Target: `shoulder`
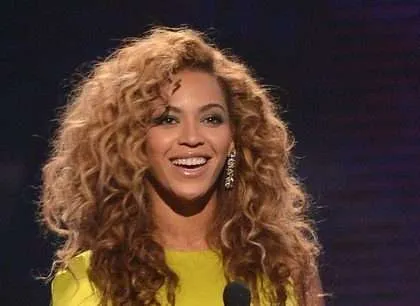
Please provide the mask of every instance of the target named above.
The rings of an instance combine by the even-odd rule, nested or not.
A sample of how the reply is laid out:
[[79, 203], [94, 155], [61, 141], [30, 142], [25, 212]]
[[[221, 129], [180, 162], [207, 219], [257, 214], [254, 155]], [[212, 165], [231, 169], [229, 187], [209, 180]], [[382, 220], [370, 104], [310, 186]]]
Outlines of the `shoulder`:
[[57, 272], [52, 282], [51, 292], [52, 294], [52, 305], [55, 306], [80, 305], [97, 305], [99, 300], [94, 286], [90, 281], [87, 273], [90, 263], [90, 251], [86, 251], [78, 255], [71, 260], [67, 268]]
[[288, 284], [287, 283], [286, 288], [285, 286], [287, 298], [286, 302], [286, 306], [297, 306], [298, 304], [296, 295], [294, 289], [293, 284], [294, 283], [290, 280]]
[[[265, 306], [272, 305], [270, 301], [269, 292], [271, 292], [275, 289], [272, 282], [271, 283], [266, 275], [258, 280], [260, 304]], [[290, 278], [285, 282], [284, 288], [286, 295], [286, 299], [285, 306], [298, 306], [299, 304], [294, 285], [292, 278]]]

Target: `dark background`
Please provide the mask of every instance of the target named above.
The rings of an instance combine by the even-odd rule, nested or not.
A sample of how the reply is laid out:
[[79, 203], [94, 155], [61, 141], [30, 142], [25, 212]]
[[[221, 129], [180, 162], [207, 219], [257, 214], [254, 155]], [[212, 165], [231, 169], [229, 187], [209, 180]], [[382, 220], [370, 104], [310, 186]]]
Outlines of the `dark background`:
[[283, 117], [287, 120], [297, 139], [298, 171], [319, 208], [314, 212], [324, 250], [321, 262], [321, 274], [326, 291], [332, 294], [327, 305], [420, 305], [420, 205], [420, 133], [419, 128], [420, 110], [419, 91], [420, 1], [252, 1], [154, 1], [121, 1], [83, 2], [71, 1], [1, 1], [0, 73], [2, 88], [1, 104], [0, 173], [0, 239], [0, 305], [48, 305], [50, 287], [34, 280], [33, 275], [46, 270], [51, 261], [52, 252], [51, 241], [44, 240], [35, 219], [37, 188], [40, 183], [40, 169], [47, 155], [49, 139], [55, 127], [54, 119], [57, 107], [64, 105], [75, 71], [87, 72], [90, 62], [106, 55], [124, 38], [141, 34], [150, 24], [173, 26], [184, 24], [209, 32], [221, 48], [231, 49], [251, 66], [264, 83], [271, 85], [283, 106]]

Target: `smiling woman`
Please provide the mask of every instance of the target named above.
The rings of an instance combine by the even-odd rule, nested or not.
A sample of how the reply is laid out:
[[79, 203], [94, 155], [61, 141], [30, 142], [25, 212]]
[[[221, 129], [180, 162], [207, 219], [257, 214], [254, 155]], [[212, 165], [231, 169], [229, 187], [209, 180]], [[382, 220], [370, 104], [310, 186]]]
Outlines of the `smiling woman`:
[[[216, 207], [218, 189], [216, 183], [225, 164], [228, 153], [234, 150], [232, 134], [226, 100], [224, 93], [215, 76], [205, 72], [184, 70], [174, 75], [178, 86], [169, 98], [167, 109], [163, 115], [159, 115], [158, 123], [151, 127], [146, 134], [146, 156], [150, 163], [149, 174], [146, 178], [146, 187], [152, 201], [154, 210], [164, 209], [160, 215], [164, 220], [173, 211], [178, 212], [171, 216], [172, 222], [179, 217], [180, 224], [174, 226], [170, 233], [177, 232], [180, 226], [189, 227], [188, 223], [207, 223], [211, 220], [210, 215]], [[196, 217], [185, 220], [183, 213]], [[201, 240], [205, 242], [204, 235]], [[203, 205], [197, 206], [197, 202]], [[169, 205], [171, 209], [165, 209]], [[157, 226], [162, 223], [158, 221]], [[177, 214], [182, 211], [181, 215]]]
[[49, 229], [64, 238], [64, 243], [57, 251], [53, 268], [52, 305], [223, 305], [223, 289], [229, 281], [239, 280], [251, 289], [253, 305], [323, 305], [323, 300], [316, 265], [319, 247], [306, 213], [308, 205], [303, 192], [292, 172], [290, 151], [292, 147], [285, 124], [277, 115], [270, 96], [252, 77], [245, 66], [208, 43], [202, 34], [189, 29], [156, 28], [145, 35], [126, 44], [97, 66], [76, 90], [62, 116], [51, 156], [44, 168], [44, 182], [41, 203], [42, 221]]

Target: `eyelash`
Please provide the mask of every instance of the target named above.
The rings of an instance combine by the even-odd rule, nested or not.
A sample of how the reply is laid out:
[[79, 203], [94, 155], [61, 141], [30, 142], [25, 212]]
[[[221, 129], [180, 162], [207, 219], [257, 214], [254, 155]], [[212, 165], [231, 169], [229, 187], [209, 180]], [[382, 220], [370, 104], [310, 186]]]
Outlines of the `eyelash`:
[[[173, 121], [177, 121], [177, 118], [173, 116], [167, 115], [163, 115], [165, 116], [157, 118], [153, 121], [158, 125], [171, 125]], [[172, 122], [169, 122], [170, 121]]]
[[[171, 125], [179, 122], [179, 120], [174, 116], [169, 115], [165, 115], [157, 118], [153, 120], [156, 125]], [[203, 121], [211, 125], [215, 125], [216, 126], [221, 124], [225, 121], [224, 120], [222, 116], [218, 114], [213, 114], [205, 117], [202, 121]]]
[[223, 123], [224, 121], [222, 116], [217, 114], [213, 114], [208, 116], [204, 119], [204, 120], [208, 122], [209, 124], [214, 125], [219, 125]]

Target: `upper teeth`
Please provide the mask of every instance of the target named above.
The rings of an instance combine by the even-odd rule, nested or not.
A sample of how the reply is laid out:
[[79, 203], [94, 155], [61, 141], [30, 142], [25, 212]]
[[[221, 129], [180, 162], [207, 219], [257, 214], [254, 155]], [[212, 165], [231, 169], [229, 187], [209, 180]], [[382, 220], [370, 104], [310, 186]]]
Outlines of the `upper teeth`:
[[202, 165], [206, 163], [207, 159], [203, 157], [194, 157], [192, 158], [179, 158], [172, 161], [175, 165], [185, 165], [189, 166], [196, 165]]

